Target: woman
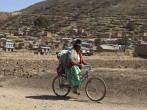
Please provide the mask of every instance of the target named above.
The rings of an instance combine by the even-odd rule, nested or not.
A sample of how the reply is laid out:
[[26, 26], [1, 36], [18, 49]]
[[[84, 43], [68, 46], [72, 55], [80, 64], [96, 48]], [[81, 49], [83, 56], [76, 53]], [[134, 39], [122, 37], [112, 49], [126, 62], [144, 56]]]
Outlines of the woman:
[[78, 94], [81, 94], [77, 92], [77, 88], [79, 88], [81, 84], [80, 76], [81, 72], [80, 68], [81, 69], [82, 68], [81, 65], [82, 64], [86, 65], [86, 63], [84, 59], [83, 60], [83, 56], [82, 53], [80, 49], [81, 49], [81, 40], [79, 39], [77, 39], [73, 45], [73, 46], [70, 50], [69, 48], [68, 55], [68, 64], [66, 70], [67, 76], [67, 80], [69, 84], [73, 89], [73, 93], [80, 95]]

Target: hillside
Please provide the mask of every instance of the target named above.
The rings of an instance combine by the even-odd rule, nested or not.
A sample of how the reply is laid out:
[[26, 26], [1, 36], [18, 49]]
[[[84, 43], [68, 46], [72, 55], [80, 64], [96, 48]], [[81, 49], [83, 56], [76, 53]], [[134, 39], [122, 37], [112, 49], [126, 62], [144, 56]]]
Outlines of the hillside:
[[105, 32], [128, 32], [128, 30], [126, 27], [129, 22], [133, 22], [135, 26], [134, 33], [140, 32], [147, 31], [147, 1], [145, 0], [48, 0], [33, 5], [25, 9], [21, 10], [22, 14], [19, 15], [12, 18], [10, 16], [9, 20], [5, 21], [5, 23], [0, 23], [0, 29], [15, 29], [19, 26], [33, 26], [33, 23], [35, 19], [39, 16], [44, 16], [49, 21], [49, 25], [47, 29], [48, 31], [56, 33], [60, 33], [69, 34], [70, 32], [69, 30], [78, 26], [80, 26], [85, 29], [87, 33], [94, 35], [97, 35], [98, 33]]
[[2, 12], [0, 12], [0, 26], [2, 26], [4, 21], [11, 17], [10, 13]]
[[10, 14], [9, 13], [1, 12], [0, 13], [0, 21], [5, 20], [10, 17]]

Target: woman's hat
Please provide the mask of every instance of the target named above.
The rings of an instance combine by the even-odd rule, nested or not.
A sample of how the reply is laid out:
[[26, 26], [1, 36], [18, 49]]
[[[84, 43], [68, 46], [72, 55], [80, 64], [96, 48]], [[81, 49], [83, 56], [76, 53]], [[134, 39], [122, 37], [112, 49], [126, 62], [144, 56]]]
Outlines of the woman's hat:
[[80, 39], [76, 39], [75, 44], [81, 46], [82, 41]]

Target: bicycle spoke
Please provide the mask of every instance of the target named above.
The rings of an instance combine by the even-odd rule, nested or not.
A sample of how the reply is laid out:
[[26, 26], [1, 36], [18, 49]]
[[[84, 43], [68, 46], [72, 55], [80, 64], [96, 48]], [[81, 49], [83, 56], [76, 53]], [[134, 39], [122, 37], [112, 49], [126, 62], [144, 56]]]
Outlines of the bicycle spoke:
[[86, 85], [86, 93], [88, 97], [92, 100], [99, 101], [103, 99], [106, 93], [106, 88], [105, 84], [101, 79], [97, 78], [93, 78], [89, 80]]
[[90, 87], [91, 85], [92, 89], [96, 91], [96, 85], [95, 87], [94, 83], [90, 82]]
[[55, 77], [52, 84], [53, 92], [58, 96], [65, 96], [69, 93], [70, 89], [65, 82], [66, 82], [66, 78], [63, 76], [59, 76]]

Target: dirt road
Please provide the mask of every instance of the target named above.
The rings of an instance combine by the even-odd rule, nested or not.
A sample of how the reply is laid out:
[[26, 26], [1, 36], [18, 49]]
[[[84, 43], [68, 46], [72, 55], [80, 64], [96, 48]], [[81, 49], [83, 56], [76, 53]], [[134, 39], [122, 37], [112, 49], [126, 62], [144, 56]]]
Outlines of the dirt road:
[[90, 101], [86, 96], [82, 87], [80, 90], [81, 94], [82, 95], [78, 96], [71, 93], [70, 93], [68, 97], [63, 99], [64, 98], [59, 98], [55, 96], [53, 92], [52, 93], [51, 84], [52, 80], [55, 75], [56, 74], [53, 74], [49, 76], [45, 76], [34, 78], [28, 78], [7, 76], [0, 76], [0, 109], [3, 110], [60, 110], [113, 110], [146, 110], [147, 108], [147, 89], [146, 82], [147, 84], [146, 78], [147, 72], [145, 69], [144, 71], [140, 70], [133, 70], [107, 69], [102, 69], [96, 70], [98, 69], [94, 70], [94, 75], [102, 77], [106, 82], [107, 86], [107, 94], [105, 98], [99, 103]]
[[0, 106], [1, 110], [60, 110], [84, 110], [82, 109], [89, 110], [146, 110], [147, 108], [147, 102], [142, 101], [133, 99], [130, 99], [127, 97], [119, 99], [121, 98], [106, 97], [101, 103], [98, 103], [90, 101], [85, 97], [84, 98], [80, 96], [80, 97], [72, 95], [73, 94], [69, 95], [72, 97], [68, 97], [64, 99], [57, 98], [51, 91], [41, 90], [30, 88], [1, 88], [0, 91]]

